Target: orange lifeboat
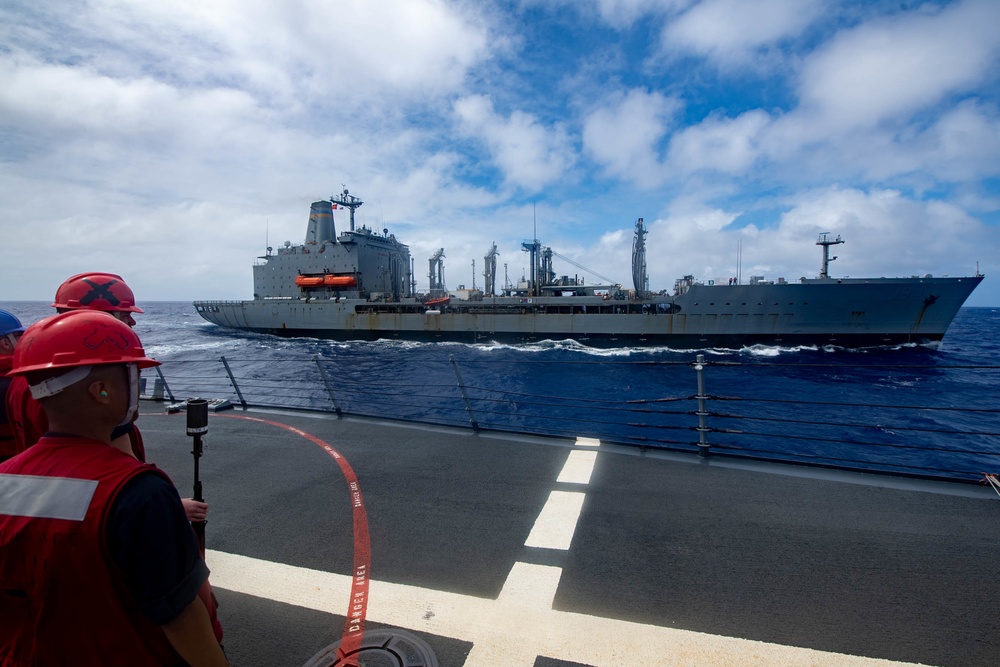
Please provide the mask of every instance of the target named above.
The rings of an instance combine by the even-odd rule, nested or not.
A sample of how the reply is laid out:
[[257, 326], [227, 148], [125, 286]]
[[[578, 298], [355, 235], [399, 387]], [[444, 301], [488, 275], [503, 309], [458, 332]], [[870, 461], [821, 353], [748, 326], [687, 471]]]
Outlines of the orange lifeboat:
[[295, 277], [295, 285], [302, 287], [314, 287], [323, 285], [324, 279], [320, 276], [304, 276], [300, 275]]
[[346, 276], [326, 275], [322, 283], [327, 286], [342, 287], [347, 287], [354, 286], [356, 282], [355, 278], [351, 276]]

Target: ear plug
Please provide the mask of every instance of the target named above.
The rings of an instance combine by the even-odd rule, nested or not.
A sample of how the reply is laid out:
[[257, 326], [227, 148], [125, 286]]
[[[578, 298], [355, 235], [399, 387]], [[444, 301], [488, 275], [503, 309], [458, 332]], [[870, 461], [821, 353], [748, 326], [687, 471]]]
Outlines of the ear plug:
[[102, 390], [99, 392], [102, 397], [108, 397], [108, 392], [104, 390]]

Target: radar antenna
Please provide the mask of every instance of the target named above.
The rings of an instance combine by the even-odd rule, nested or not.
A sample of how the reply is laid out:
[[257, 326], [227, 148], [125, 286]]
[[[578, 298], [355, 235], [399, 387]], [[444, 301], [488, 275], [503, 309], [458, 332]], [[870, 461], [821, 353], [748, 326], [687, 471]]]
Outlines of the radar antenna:
[[355, 229], [355, 210], [364, 203], [361, 199], [349, 193], [348, 189], [345, 186], [342, 193], [331, 197], [329, 201], [339, 206], [343, 206], [350, 209], [350, 229], [353, 233]]
[[823, 257], [820, 275], [820, 279], [829, 279], [828, 270], [829, 262], [837, 259], [837, 256], [829, 257], [829, 246], [845, 243], [839, 234], [835, 239], [831, 239], [831, 233], [825, 232], [819, 234], [816, 244], [823, 246]]

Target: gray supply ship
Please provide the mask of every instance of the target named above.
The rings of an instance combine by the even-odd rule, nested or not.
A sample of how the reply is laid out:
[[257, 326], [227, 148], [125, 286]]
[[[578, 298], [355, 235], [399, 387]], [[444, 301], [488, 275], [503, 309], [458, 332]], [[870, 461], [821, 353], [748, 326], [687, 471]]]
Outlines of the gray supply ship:
[[[854, 347], [905, 344], [932, 344], [941, 340], [960, 307], [983, 278], [981, 274], [966, 277], [834, 278], [829, 276], [830, 247], [844, 242], [826, 233], [820, 235], [822, 262], [819, 278], [769, 281], [754, 275], [746, 285], [735, 279], [727, 284], [701, 283], [689, 275], [676, 281], [673, 294], [649, 292], [646, 271], [644, 223], [641, 218], [636, 222], [633, 244], [633, 290], [617, 284], [586, 284], [582, 278], [555, 275], [552, 250], [534, 240], [521, 244], [530, 255], [529, 274], [514, 285], [506, 284], [496, 293], [496, 245], [484, 256], [484, 289], [447, 291], [444, 282], [444, 248], [429, 259], [429, 293], [418, 294], [410, 249], [388, 232], [355, 227], [355, 210], [364, 203], [345, 189], [340, 195], [312, 204], [305, 243], [268, 250], [253, 267], [254, 299], [246, 301], [198, 301], [193, 304], [204, 319], [221, 326], [269, 334], [355, 340], [396, 339], [477, 343], [492, 341], [523, 342], [572, 339], [590, 346], [661, 345], [680, 349], [735, 348], [756, 344], [787, 346], [808, 345]], [[337, 207], [349, 210], [350, 230], [337, 234], [332, 211]]]

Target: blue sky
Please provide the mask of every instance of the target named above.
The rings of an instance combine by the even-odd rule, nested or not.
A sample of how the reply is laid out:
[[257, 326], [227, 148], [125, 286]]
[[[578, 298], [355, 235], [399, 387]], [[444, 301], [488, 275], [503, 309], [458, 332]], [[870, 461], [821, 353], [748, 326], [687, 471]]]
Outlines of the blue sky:
[[[1000, 306], [1000, 37], [1000, 2], [838, 2], [822, 0], [531, 0], [496, 2], [297, 0], [14, 2], [0, 5], [0, 270], [6, 278], [2, 299], [49, 299], [63, 278], [83, 270], [122, 273], [142, 301], [251, 297], [251, 265], [266, 243], [302, 242], [310, 203], [348, 188], [366, 201], [357, 218], [372, 228], [388, 228], [412, 248], [419, 288], [427, 288], [426, 259], [443, 246], [446, 282], [452, 288], [482, 281], [483, 257], [495, 241], [511, 281], [520, 277], [528, 261], [519, 244], [533, 236], [576, 263], [629, 286], [632, 228], [638, 216], [646, 221], [650, 287], [667, 290], [685, 273], [707, 280], [734, 276], [741, 244], [743, 274], [794, 279], [819, 273], [818, 232], [843, 235], [831, 273], [842, 276], [972, 275], [977, 268], [988, 276], [968, 305]], [[556, 271], [573, 275], [581, 271], [556, 257]]]

